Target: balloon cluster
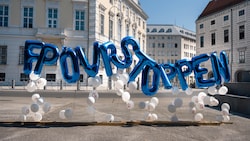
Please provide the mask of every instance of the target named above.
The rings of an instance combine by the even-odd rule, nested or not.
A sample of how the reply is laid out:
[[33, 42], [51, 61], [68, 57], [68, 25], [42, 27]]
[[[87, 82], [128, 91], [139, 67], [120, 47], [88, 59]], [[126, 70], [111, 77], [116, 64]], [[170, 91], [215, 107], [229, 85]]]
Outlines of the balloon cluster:
[[219, 86], [212, 86], [208, 88], [208, 93], [211, 95], [219, 94], [222, 95], [226, 95], [227, 91], [228, 93], [228, 88], [225, 86], [217, 87]]
[[153, 121], [158, 120], [158, 117], [156, 113], [152, 113], [155, 109], [156, 107], [159, 103], [159, 99], [157, 97], [153, 97], [149, 100], [151, 101], [146, 101], [140, 102], [138, 106], [139, 106], [140, 110], [141, 109], [147, 110], [147, 113], [145, 115], [145, 120], [149, 121]]
[[219, 121], [228, 122], [230, 119], [229, 113], [230, 109], [230, 105], [227, 103], [223, 103], [221, 106], [221, 115], [220, 115], [215, 118]]
[[47, 81], [45, 78], [39, 78], [41, 77], [37, 74], [36, 74], [32, 71], [29, 75], [29, 77], [31, 81], [27, 84], [26, 89], [28, 92], [33, 92], [38, 89], [43, 89], [44, 87], [45, 85], [46, 87]]
[[171, 121], [178, 121], [178, 116], [177, 118], [176, 112], [177, 108], [178, 108], [182, 107], [183, 103], [183, 100], [180, 98], [175, 98], [172, 102], [172, 103], [168, 105], [168, 110], [170, 113], [174, 113], [175, 114], [171, 117]]
[[65, 119], [71, 119], [73, 115], [73, 110], [70, 108], [66, 109], [60, 110], [59, 114], [59, 118], [64, 120]]
[[[19, 118], [22, 121], [26, 121], [28, 116], [31, 115], [31, 116], [35, 122], [36, 120], [37, 122], [42, 120], [43, 114], [47, 113], [51, 110], [51, 106], [50, 103], [44, 101], [44, 100], [39, 94], [35, 93], [36, 94], [33, 94], [31, 98], [33, 102], [29, 107], [25, 106], [21, 108], [21, 114]], [[40, 110], [41, 109], [43, 110]]]
[[136, 90], [137, 86], [138, 85], [134, 82], [129, 82], [129, 76], [126, 72], [125, 73], [123, 69], [119, 69], [118, 68], [117, 73], [116, 73], [112, 75], [112, 80], [116, 82], [115, 83], [116, 94], [121, 97], [123, 102], [125, 102], [128, 109], [130, 110], [134, 108], [134, 103], [131, 99], [130, 100], [131, 96], [129, 92], [124, 90], [124, 89], [127, 85], [128, 83], [128, 87], [131, 92], [135, 90]]

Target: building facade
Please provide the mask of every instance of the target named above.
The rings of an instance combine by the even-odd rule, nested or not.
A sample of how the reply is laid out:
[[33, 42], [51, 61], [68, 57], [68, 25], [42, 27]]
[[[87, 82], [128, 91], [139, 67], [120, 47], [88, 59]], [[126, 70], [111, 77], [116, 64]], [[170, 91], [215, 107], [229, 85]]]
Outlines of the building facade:
[[[142, 49], [145, 49], [146, 41], [146, 21], [148, 17], [139, 4], [138, 0], [0, 0], [0, 79], [1, 85], [10, 85], [14, 80], [16, 85], [26, 85], [29, 77], [23, 73], [23, 69], [24, 53], [23, 55], [24, 45], [26, 40], [38, 40], [56, 45], [61, 52], [63, 46], [75, 48], [77, 46], [81, 46], [89, 60], [90, 65], [92, 61], [93, 43], [96, 41], [103, 43], [111, 40], [117, 47], [118, 53], [121, 53], [120, 44], [121, 39], [126, 36], [133, 36], [138, 40], [141, 45]], [[57, 85], [60, 83], [64, 83], [67, 85], [64, 81], [61, 74], [60, 66], [59, 60], [55, 65], [49, 66], [44, 66], [40, 77], [46, 78], [48, 82], [48, 85]], [[108, 88], [112, 88], [113, 85], [111, 80], [106, 75], [102, 60], [101, 62], [98, 75], [102, 78], [102, 84]], [[80, 85], [88, 85], [88, 77], [81, 66]], [[116, 69], [117, 68], [113, 68], [115, 73]]]
[[[194, 56], [196, 55], [196, 39], [195, 32], [173, 25], [152, 24], [148, 24], [147, 27], [147, 54], [159, 64], [166, 64], [170, 63], [172, 64], [176, 63], [177, 60], [185, 59], [189, 60]], [[192, 74], [187, 77], [186, 78], [188, 84], [191, 84], [195, 82], [194, 79], [194, 75]], [[179, 82], [176, 76], [173, 80], [171, 80], [174, 85], [179, 86]]]
[[[250, 25], [250, 0], [211, 0], [207, 5], [196, 21], [197, 49], [198, 54], [204, 53], [219, 52], [224, 51], [227, 53], [229, 60], [229, 65], [231, 72], [231, 82], [250, 82], [250, 31], [249, 33]], [[203, 63], [203, 67], [208, 68], [207, 78], [213, 77], [211, 65], [209, 61]]]

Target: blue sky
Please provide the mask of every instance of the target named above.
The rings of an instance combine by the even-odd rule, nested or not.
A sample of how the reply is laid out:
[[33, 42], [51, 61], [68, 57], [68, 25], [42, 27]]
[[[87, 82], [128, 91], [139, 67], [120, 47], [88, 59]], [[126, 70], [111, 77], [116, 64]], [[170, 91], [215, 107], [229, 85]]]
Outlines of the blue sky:
[[200, 14], [206, 6], [210, 0], [140, 0], [141, 6], [145, 12], [146, 12], [149, 17], [147, 21], [148, 24], [174, 24], [178, 26], [183, 27], [192, 31], [195, 31], [195, 21]]

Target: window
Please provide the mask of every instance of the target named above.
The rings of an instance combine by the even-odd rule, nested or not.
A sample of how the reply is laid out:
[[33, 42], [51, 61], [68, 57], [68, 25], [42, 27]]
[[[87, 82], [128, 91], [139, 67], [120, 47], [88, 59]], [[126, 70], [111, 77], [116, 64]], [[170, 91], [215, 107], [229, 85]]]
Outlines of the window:
[[27, 75], [23, 73], [21, 73], [20, 76], [20, 81], [28, 81], [29, 79], [29, 75]]
[[215, 20], [212, 20], [211, 23], [211, 25], [214, 25], [215, 24]]
[[240, 40], [245, 38], [245, 27], [246, 26], [242, 25], [240, 26], [239, 27], [239, 38]]
[[224, 17], [224, 21], [228, 21], [229, 20], [229, 16], [227, 15], [225, 16]]
[[55, 8], [49, 8], [48, 11], [48, 27], [51, 28], [57, 28], [57, 22], [58, 14], [58, 10]]
[[9, 10], [7, 5], [0, 5], [0, 27], [8, 27], [8, 12]]
[[162, 42], [162, 48], [166, 47], [165, 46], [164, 42], [163, 44]]
[[216, 38], [215, 33], [212, 33], [211, 36], [211, 45], [215, 45], [216, 41]]
[[162, 27], [159, 31], [161, 34], [161, 32], [165, 32], [165, 31]]
[[155, 28], [150, 31], [152, 32], [157, 32], [157, 29]]
[[83, 82], [83, 77], [84, 79], [83, 74], [80, 74], [80, 76], [79, 81], [82, 82]]
[[104, 15], [102, 13], [100, 16], [100, 32], [103, 36], [104, 34]]
[[5, 73], [0, 73], [0, 81], [5, 81]]
[[7, 64], [7, 46], [0, 46], [0, 65]]
[[177, 42], [176, 44], [175, 42], [175, 48], [179, 47], [178, 46]]
[[245, 63], [245, 50], [240, 50], [239, 53], [239, 63]]
[[33, 28], [33, 7], [24, 7], [23, 16], [23, 27], [26, 28]]
[[204, 36], [201, 36], [200, 39], [200, 47], [204, 47]]
[[109, 23], [109, 38], [113, 38], [113, 22], [110, 18]]
[[229, 30], [227, 29], [225, 30], [224, 31], [224, 43], [230, 42], [229, 41]]
[[24, 64], [24, 46], [20, 46], [19, 49], [19, 63], [17, 64]]
[[83, 31], [84, 30], [84, 26], [85, 26], [84, 24], [85, 20], [84, 22], [85, 18], [85, 14], [84, 16], [85, 12], [82, 10], [76, 10], [75, 15], [75, 30], [78, 30]]
[[245, 10], [240, 10], [239, 12], [239, 16], [243, 16], [245, 14]]
[[55, 82], [56, 80], [56, 74], [46, 74], [46, 79], [47, 81], [51, 81]]
[[152, 43], [152, 47], [155, 48], [155, 43]]
[[203, 29], [204, 28], [204, 24], [200, 24], [200, 29]]
[[172, 29], [170, 28], [165, 32], [169, 33], [172, 32]]

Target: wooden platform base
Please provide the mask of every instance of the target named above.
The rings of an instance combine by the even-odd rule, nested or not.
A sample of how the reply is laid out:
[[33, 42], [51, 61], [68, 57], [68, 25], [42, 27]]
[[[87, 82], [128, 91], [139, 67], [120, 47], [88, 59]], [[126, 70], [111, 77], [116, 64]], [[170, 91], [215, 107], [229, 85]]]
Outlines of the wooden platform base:
[[36, 128], [63, 127], [85, 126], [122, 126], [126, 127], [131, 126], [139, 126], [137, 125], [146, 126], [155, 126], [162, 127], [167, 126], [165, 127], [178, 126], [219, 126], [222, 124], [232, 124], [232, 122], [227, 122], [207, 121], [203, 121], [199, 122], [193, 121], [180, 121], [176, 122], [166, 121], [116, 121], [114, 122], [0, 122], [0, 126], [3, 127], [32, 127]]

